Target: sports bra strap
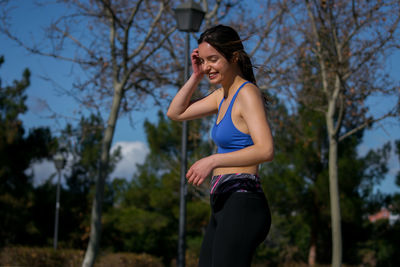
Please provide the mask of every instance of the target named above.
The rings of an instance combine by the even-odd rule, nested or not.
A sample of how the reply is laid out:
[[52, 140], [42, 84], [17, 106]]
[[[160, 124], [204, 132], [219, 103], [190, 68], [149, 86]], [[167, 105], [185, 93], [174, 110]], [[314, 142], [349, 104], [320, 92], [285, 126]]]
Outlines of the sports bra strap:
[[[238, 89], [232, 99], [228, 108], [229, 109], [233, 104], [233, 103], [235, 100], [239, 92], [245, 84], [250, 83], [251, 82], [247, 81], [243, 83]], [[219, 105], [218, 110], [220, 110], [221, 106], [225, 99], [224, 97], [223, 97]]]
[[228, 110], [232, 108], [234, 102], [239, 92], [244, 86], [245, 85], [250, 82], [248, 81], [247, 81], [243, 83], [238, 89], [232, 99], [228, 108]]
[[223, 102], [224, 102], [224, 97], [223, 97], [219, 105], [218, 110], [219, 111]]

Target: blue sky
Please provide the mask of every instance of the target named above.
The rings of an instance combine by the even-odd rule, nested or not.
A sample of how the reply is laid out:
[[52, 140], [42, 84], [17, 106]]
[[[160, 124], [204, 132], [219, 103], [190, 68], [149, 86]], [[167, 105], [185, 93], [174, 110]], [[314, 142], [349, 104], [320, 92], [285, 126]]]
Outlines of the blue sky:
[[[57, 121], [47, 118], [49, 114], [43, 104], [45, 102], [55, 112], [68, 116], [70, 122], [75, 122], [72, 118], [76, 117], [77, 105], [72, 99], [61, 94], [56, 90], [54, 85], [44, 81], [40, 76], [47, 75], [52, 77], [61, 85], [66, 88], [70, 87], [75, 77], [71, 77], [71, 64], [53, 59], [32, 55], [4, 36], [0, 34], [0, 54], [4, 55], [6, 61], [0, 69], [0, 76], [3, 81], [3, 85], [9, 84], [15, 79], [20, 79], [24, 69], [28, 68], [32, 71], [31, 84], [27, 91], [28, 97], [27, 103], [29, 110], [22, 118], [25, 128], [44, 126], [50, 126], [52, 130], [61, 130], [66, 120]], [[148, 152], [145, 134], [142, 126], [145, 119], [154, 120], [158, 109], [149, 109], [142, 112], [136, 112], [132, 115], [135, 125], [133, 129], [127, 117], [121, 118], [118, 122], [114, 138], [114, 146], [122, 144], [125, 157], [114, 176], [131, 176], [135, 170], [131, 167], [142, 161]], [[12, 0], [16, 8], [13, 12], [11, 23], [14, 31], [25, 40], [37, 40], [41, 36], [33, 34], [42, 29], [52, 18], [56, 18], [63, 11], [56, 6], [48, 5], [38, 8], [34, 7], [33, 1]], [[393, 119], [377, 125], [373, 130], [366, 131], [364, 143], [360, 146], [359, 150], [362, 155], [371, 148], [378, 148], [385, 142], [400, 139], [400, 121]], [[398, 159], [392, 155], [389, 165], [390, 171], [385, 180], [378, 189], [386, 193], [399, 192], [400, 188], [396, 187], [394, 183], [394, 177], [400, 169]], [[391, 74], [393, 78], [399, 81], [400, 65], [400, 52], [387, 60], [387, 69]], [[37, 177], [47, 177], [55, 171], [50, 162], [44, 162], [33, 167]], [[370, 103], [378, 113], [388, 104], [388, 100], [374, 99]]]

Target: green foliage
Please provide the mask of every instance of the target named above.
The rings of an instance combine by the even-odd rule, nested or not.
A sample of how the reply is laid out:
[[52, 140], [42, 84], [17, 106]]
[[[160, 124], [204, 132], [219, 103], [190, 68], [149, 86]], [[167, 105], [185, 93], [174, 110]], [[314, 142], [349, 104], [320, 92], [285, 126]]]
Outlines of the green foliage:
[[[323, 263], [329, 263], [331, 257], [329, 248], [331, 244], [328, 174], [328, 143], [326, 136], [324, 117], [321, 113], [300, 107], [296, 113], [290, 113], [278, 101], [271, 111], [272, 125], [274, 130], [275, 154], [274, 161], [263, 165], [261, 169], [261, 175], [265, 191], [270, 202], [273, 218], [271, 231], [266, 241], [257, 252], [258, 259], [264, 259], [273, 264], [288, 262], [307, 262], [310, 246], [315, 245], [317, 249], [317, 261]], [[358, 252], [360, 242], [366, 242], [368, 238], [368, 229], [362, 226], [365, 221], [365, 216], [370, 210], [369, 202], [374, 198], [372, 187], [380, 182], [387, 171], [387, 161], [391, 146], [387, 144], [381, 148], [370, 152], [364, 158], [357, 155], [357, 146], [362, 142], [362, 133], [346, 139], [339, 144], [339, 183], [341, 195], [342, 224], [344, 245], [344, 261], [351, 264], [358, 264], [359, 260], [354, 257]]]
[[[396, 140], [395, 143], [395, 153], [396, 153], [398, 157], [398, 161], [400, 164], [400, 140]], [[400, 171], [399, 171], [396, 176], [396, 178], [395, 182], [398, 187], [400, 187]], [[398, 213], [400, 213], [400, 209], [399, 208]]]
[[[61, 197], [62, 203], [60, 214], [60, 218], [62, 218], [63, 230], [58, 240], [67, 247], [84, 248], [87, 244], [89, 235], [89, 231], [91, 208], [91, 202], [94, 191], [94, 187], [98, 172], [98, 168], [101, 155], [101, 143], [104, 131], [104, 124], [100, 116], [92, 114], [87, 118], [82, 118], [77, 126], [67, 125], [62, 133], [62, 137], [67, 140], [63, 142], [68, 144], [67, 149], [70, 153], [71, 157], [70, 170], [69, 174], [65, 176], [66, 186], [63, 188]], [[111, 208], [113, 201], [113, 191], [111, 187], [111, 183], [107, 180], [106, 185], [104, 205], [104, 210]], [[114, 170], [116, 163], [121, 159], [120, 150], [117, 150], [110, 154], [110, 161], [107, 172], [109, 174]]]
[[[88, 118], [82, 118], [78, 126], [67, 125], [59, 142], [65, 145], [64, 149], [70, 152], [67, 166], [62, 173], [63, 175], [61, 182], [58, 244], [58, 248], [78, 248], [83, 249], [87, 244], [89, 230], [89, 223], [91, 207], [91, 200], [98, 163], [100, 156], [100, 149], [102, 136], [101, 131], [103, 124], [99, 116], [92, 115]], [[12, 199], [8, 194], [2, 195], [3, 199], [13, 202], [15, 204], [5, 206], [3, 216], [7, 215], [8, 221], [13, 221], [6, 228], [9, 236], [18, 233], [21, 236], [10, 237], [9, 243], [26, 245], [49, 246], [53, 243], [54, 227], [54, 217], [56, 193], [56, 187], [53, 175], [44, 183], [34, 188], [29, 182], [22, 186], [29, 187], [28, 194], [23, 198]], [[46, 151], [39, 139], [51, 141], [50, 134], [42, 129], [36, 129], [26, 138], [30, 142], [25, 144], [23, 150], [26, 155], [42, 153]], [[113, 193], [108, 183], [106, 192], [105, 209], [110, 208], [112, 204]], [[118, 149], [111, 157], [111, 164], [109, 169], [110, 173], [120, 157]]]
[[[382, 219], [372, 223], [368, 223], [366, 226], [368, 230], [368, 239], [364, 242], [360, 244], [360, 253], [359, 257], [366, 262], [371, 262], [375, 264], [379, 267], [382, 266], [400, 266], [400, 259], [398, 252], [400, 247], [399, 243], [400, 235], [400, 220], [390, 222], [390, 220]], [[386, 202], [386, 206], [393, 215], [400, 215], [400, 193], [397, 192], [388, 197], [381, 197], [382, 201]], [[400, 162], [400, 141], [398, 140], [394, 142], [395, 148], [395, 152], [398, 157], [398, 161]], [[382, 208], [374, 206], [370, 207], [370, 215]], [[400, 171], [397, 175], [396, 185], [400, 186]], [[370, 160], [376, 160], [376, 155], [372, 155]]]
[[[176, 254], [178, 234], [179, 208], [181, 124], [166, 119], [160, 111], [157, 124], [153, 124], [147, 121], [144, 124], [147, 135], [150, 151], [144, 163], [137, 166], [138, 170], [130, 182], [117, 179], [113, 181], [112, 187], [115, 191], [114, 200], [114, 207], [104, 214], [104, 246], [117, 251], [147, 252], [162, 258], [165, 264], [169, 265]], [[190, 188], [187, 199], [187, 240], [189, 252], [197, 256], [202, 238], [202, 231], [208, 221], [209, 207], [203, 193]], [[202, 134], [199, 133], [201, 121], [190, 123], [188, 150], [189, 161], [194, 161], [201, 150], [207, 150], [208, 144], [201, 138]], [[197, 153], [193, 153], [196, 147]]]
[[[52, 151], [54, 150], [56, 143], [48, 128], [38, 128], [30, 130], [27, 136], [19, 116], [27, 111], [27, 107], [25, 103], [27, 97], [25, 92], [30, 83], [30, 72], [26, 68], [20, 81], [14, 81], [12, 85], [3, 87], [0, 79], [0, 211], [0, 246], [8, 244], [32, 244], [34, 241], [34, 237], [40, 233], [32, 220], [33, 213], [31, 209], [34, 205], [34, 196], [32, 182], [32, 175], [28, 174], [27, 170], [32, 163], [41, 159], [50, 157]], [[0, 56], [0, 65], [4, 62], [4, 58]]]
[[[53, 138], [49, 129], [45, 128], [32, 129], [26, 134], [19, 116], [27, 111], [26, 100], [26, 90], [29, 85], [30, 71], [25, 69], [21, 81], [14, 81], [11, 86], [0, 87], [0, 208], [0, 247], [9, 244], [34, 245], [46, 246], [52, 244], [53, 232], [56, 188], [52, 180], [54, 175], [43, 184], [35, 188], [32, 184], [32, 175], [27, 170], [31, 164], [44, 158], [50, 158], [61, 143], [69, 153], [69, 172], [64, 172], [65, 185], [62, 181], [59, 232], [59, 247], [68, 247], [83, 248], [87, 243], [89, 230], [90, 202], [92, 190], [98, 169], [104, 126], [100, 116], [92, 115], [87, 118], [82, 118], [77, 126], [67, 125], [59, 140]], [[120, 153], [117, 149], [111, 156], [107, 172], [111, 173], [120, 157]], [[105, 208], [111, 207], [113, 192], [107, 187], [105, 203]], [[0, 57], [0, 64], [4, 62], [4, 58]]]
[[[0, 86], [1, 90], [0, 99], [0, 120], [2, 123], [2, 127], [4, 131], [7, 127], [11, 128], [7, 136], [7, 140], [10, 144], [14, 140], [15, 136], [20, 130], [20, 121], [18, 120], [18, 116], [26, 112], [27, 108], [25, 104], [27, 97], [25, 93], [26, 88], [30, 86], [30, 71], [27, 69], [25, 69], [22, 76], [22, 79], [19, 81], [14, 80], [13, 85], [4, 87], [2, 85], [1, 78], [0, 81]], [[0, 68], [4, 61], [4, 57], [2, 55], [0, 58]]]
[[364, 264], [368, 264], [372, 266], [382, 267], [386, 266], [390, 267], [399, 266], [400, 262], [400, 258], [398, 256], [398, 252], [399, 246], [398, 241], [400, 237], [400, 223], [398, 220], [395, 224], [390, 224], [388, 220], [383, 219], [367, 225], [368, 229], [368, 240], [360, 244], [359, 254], [358, 255], [360, 259]]

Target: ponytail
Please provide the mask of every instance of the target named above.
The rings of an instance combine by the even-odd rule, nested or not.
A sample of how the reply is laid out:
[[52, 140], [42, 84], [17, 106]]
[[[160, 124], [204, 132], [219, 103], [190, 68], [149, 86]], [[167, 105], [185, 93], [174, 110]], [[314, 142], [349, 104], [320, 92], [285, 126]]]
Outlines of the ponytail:
[[[234, 53], [236, 57], [237, 63], [245, 79], [256, 85], [256, 81], [255, 76], [253, 70], [253, 66], [250, 58], [246, 52], [243, 50], [241, 50]], [[265, 93], [261, 91], [262, 96], [265, 109], [268, 110], [269, 105], [271, 101], [270, 97], [265, 94]]]
[[256, 81], [253, 70], [253, 66], [250, 58], [247, 53], [243, 50], [238, 50], [240, 51], [236, 51], [237, 58], [237, 62], [240, 69], [245, 79], [253, 83], [254, 84], [256, 84]]

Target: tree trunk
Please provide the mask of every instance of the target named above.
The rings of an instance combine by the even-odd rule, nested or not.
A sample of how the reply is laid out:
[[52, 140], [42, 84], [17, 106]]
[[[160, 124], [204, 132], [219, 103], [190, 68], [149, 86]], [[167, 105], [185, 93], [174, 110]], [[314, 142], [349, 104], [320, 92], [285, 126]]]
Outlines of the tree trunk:
[[329, 182], [330, 196], [331, 216], [332, 238], [332, 267], [340, 267], [342, 259], [342, 248], [341, 225], [340, 200], [339, 196], [338, 179], [338, 157], [337, 153], [338, 148], [338, 144], [336, 136], [332, 134], [333, 130], [329, 125], [333, 125], [333, 117], [328, 117], [327, 119], [329, 139]]
[[315, 240], [311, 240], [311, 243], [309, 251], [308, 262], [308, 266], [312, 267], [315, 266], [316, 262], [316, 244]]
[[318, 219], [320, 215], [318, 208], [318, 206], [315, 199], [315, 194], [314, 196], [314, 200], [313, 211], [311, 227], [311, 236], [309, 252], [308, 259], [308, 265], [312, 267], [315, 266], [316, 262], [317, 254], [317, 242], [319, 229], [319, 221]]
[[106, 129], [102, 141], [101, 156], [98, 177], [96, 182], [95, 191], [92, 207], [91, 224], [89, 243], [87, 248], [82, 266], [85, 267], [93, 267], [99, 248], [101, 232], [101, 225], [102, 207], [104, 196], [104, 192], [105, 180], [107, 176], [109, 161], [109, 154], [117, 120], [121, 101], [123, 95], [122, 86], [117, 86], [114, 93], [112, 105]]

